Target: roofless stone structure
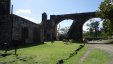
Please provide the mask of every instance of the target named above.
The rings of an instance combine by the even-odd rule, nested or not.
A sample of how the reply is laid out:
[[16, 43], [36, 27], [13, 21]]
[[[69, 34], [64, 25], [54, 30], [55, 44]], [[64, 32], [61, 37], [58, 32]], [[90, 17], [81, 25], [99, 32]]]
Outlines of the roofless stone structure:
[[47, 14], [45, 13], [42, 14], [42, 22], [39, 24], [34, 23], [28, 20], [16, 15], [12, 14], [11, 13], [10, 0], [0, 0], [0, 42], [7, 42], [11, 44], [12, 41], [15, 40], [20, 41], [20, 44], [27, 43], [35, 43], [39, 44], [45, 41], [47, 41], [56, 40], [57, 38], [57, 25], [64, 20], [70, 19], [74, 21], [73, 22], [69, 30], [67, 35], [69, 39], [72, 39], [76, 41], [80, 41], [81, 43], [82, 39], [82, 28], [84, 23], [88, 20], [97, 16], [94, 14], [97, 12], [93, 12], [77, 13], [69, 14], [55, 15], [51, 15], [49, 21], [47, 18]]

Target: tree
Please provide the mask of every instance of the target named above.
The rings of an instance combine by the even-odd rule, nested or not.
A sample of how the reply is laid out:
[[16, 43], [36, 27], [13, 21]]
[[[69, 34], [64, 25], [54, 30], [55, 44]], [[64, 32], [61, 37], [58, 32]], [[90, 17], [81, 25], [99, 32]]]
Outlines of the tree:
[[88, 31], [84, 31], [83, 33], [83, 37], [90, 37], [90, 32]]
[[111, 37], [112, 34], [110, 21], [109, 19], [105, 19], [103, 23], [103, 35], [106, 36]]
[[61, 28], [60, 31], [61, 32], [64, 34], [67, 34], [69, 30], [69, 27], [63, 27], [65, 28]]
[[99, 10], [97, 11], [99, 16], [106, 19], [113, 20], [112, 16], [113, 18], [112, 12], [113, 14], [113, 0], [104, 0], [104, 2], [101, 2], [100, 7], [99, 5]]
[[[99, 7], [99, 10], [97, 12], [97, 16], [101, 17], [101, 18], [105, 19], [103, 23], [103, 27], [105, 32], [107, 32], [108, 35], [112, 35], [113, 33], [112, 34], [113, 30], [113, 0], [105, 0], [102, 2], [101, 3]], [[105, 26], [105, 27], [104, 28], [104, 26]]]
[[93, 37], [97, 37], [98, 36], [99, 28], [99, 21], [91, 20], [89, 21], [91, 22], [86, 25], [90, 27], [88, 28], [90, 33], [90, 36]]
[[61, 28], [59, 31], [59, 40], [63, 40], [66, 36], [69, 30], [69, 27], [63, 27], [65, 28]]

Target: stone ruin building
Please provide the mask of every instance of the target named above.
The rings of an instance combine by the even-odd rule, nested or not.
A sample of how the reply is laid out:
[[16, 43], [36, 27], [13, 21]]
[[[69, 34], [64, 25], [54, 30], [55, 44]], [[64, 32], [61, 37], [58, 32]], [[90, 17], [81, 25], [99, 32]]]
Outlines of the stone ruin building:
[[30, 21], [14, 14], [11, 14], [11, 7], [10, 0], [0, 0], [0, 43], [5, 42], [10, 43], [8, 44], [12, 44], [12, 41], [15, 40], [20, 41], [20, 44], [31, 43], [35, 43], [39, 44], [43, 43], [43, 37], [42, 39], [43, 33], [43, 32], [41, 24], [37, 24]]
[[57, 15], [51, 15], [49, 20], [48, 18], [47, 20], [47, 14], [45, 13], [42, 14], [42, 22], [39, 24], [34, 23], [28, 20], [14, 14], [11, 14], [11, 7], [10, 0], [0, 0], [0, 42], [7, 42], [11, 44], [13, 40], [21, 41], [18, 43], [22, 44], [27, 43], [32, 43], [41, 44], [45, 41], [50, 41], [57, 40], [57, 27], [58, 23], [59, 23], [64, 20], [69, 19], [73, 20], [74, 21], [71, 26], [69, 30], [67, 35], [69, 36], [66, 36], [70, 39], [72, 39], [76, 41], [82, 42], [83, 37], [82, 36], [82, 31], [83, 33], [82, 27], [83, 29], [83, 24], [88, 20], [92, 18], [96, 17], [95, 12], [78, 13], [69, 14]]

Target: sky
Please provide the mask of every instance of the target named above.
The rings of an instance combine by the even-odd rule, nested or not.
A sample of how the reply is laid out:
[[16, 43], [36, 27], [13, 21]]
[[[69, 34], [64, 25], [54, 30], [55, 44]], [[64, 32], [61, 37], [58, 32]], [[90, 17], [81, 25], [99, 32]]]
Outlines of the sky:
[[[36, 23], [40, 23], [42, 19], [42, 13], [45, 12], [47, 13], [48, 17], [48, 19], [50, 19], [50, 15], [58, 15], [65, 14], [78, 13], [89, 12], [93, 12], [97, 10], [98, 10], [98, 8], [100, 4], [103, 0], [12, 0], [11, 3], [13, 6], [13, 13], [20, 16], [32, 21]], [[65, 21], [60, 23], [61, 27], [70, 26], [72, 24], [72, 20], [65, 20]], [[85, 28], [83, 29], [86, 29], [86, 26], [84, 26]]]

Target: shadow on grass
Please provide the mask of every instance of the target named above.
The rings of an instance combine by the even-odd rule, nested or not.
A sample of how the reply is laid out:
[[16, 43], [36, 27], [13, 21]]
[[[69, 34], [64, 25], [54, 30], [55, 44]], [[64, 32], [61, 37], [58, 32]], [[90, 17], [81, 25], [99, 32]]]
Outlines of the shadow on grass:
[[[25, 44], [17, 45], [16, 49], [15, 46], [13, 46], [1, 48], [0, 57], [6, 59], [6, 61], [2, 61], [2, 63], [0, 60], [0, 64], [10, 64], [8, 63], [15, 64], [17, 62], [22, 62], [24, 64], [24, 63], [29, 64], [36, 64], [38, 63], [33, 61], [34, 56], [30, 55], [22, 55], [18, 54], [18, 49], [31, 47], [40, 45], [44, 45], [42, 44], [38, 44], [34, 43], [36, 44], [30, 43], [29, 44]], [[12, 57], [12, 59], [9, 59], [8, 61], [7, 57]], [[11, 50], [14, 50], [10, 52], [7, 52]]]
[[[34, 43], [28, 43], [26, 44], [22, 44], [16, 45], [17, 48], [19, 49], [24, 48], [28, 48], [29, 47], [41, 45], [46, 44], [44, 43], [40, 44]], [[0, 50], [6, 50], [8, 47], [8, 50], [12, 50], [15, 49], [15, 46], [12, 45], [9, 45], [11, 46], [1, 48], [0, 46]]]
[[[35, 56], [31, 56], [31, 55], [17, 55], [17, 56], [13, 56], [13, 55], [7, 55], [10, 56], [12, 59], [9, 59], [6, 56], [5, 57], [3, 57], [6, 60], [0, 61], [0, 64], [18, 64], [17, 62], [21, 62], [22, 64], [39, 64], [37, 62], [33, 60], [35, 58]], [[19, 64], [20, 64], [20, 63]]]
[[19, 45], [18, 48], [26, 48], [34, 46], [42, 45], [46, 43], [39, 44], [35, 43], [27, 43], [29, 44]]
[[[5, 46], [0, 47], [1, 52], [0, 55], [0, 56], [4, 57], [14, 54], [15, 55], [19, 55], [17, 54], [18, 50], [18, 49], [31, 47], [34, 46], [43, 45], [44, 43], [43, 44], [39, 44], [35, 43], [36, 44], [32, 43], [27, 44], [29, 43], [25, 44], [23, 44], [19, 45], [21, 44], [14, 46], [13, 45], [4, 47]], [[10, 53], [6, 53], [11, 50], [15, 50], [14, 51]]]
[[12, 54], [0, 54], [0, 56], [5, 57], [10, 55]]

